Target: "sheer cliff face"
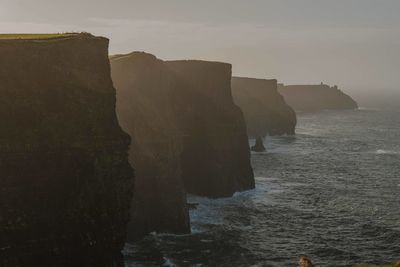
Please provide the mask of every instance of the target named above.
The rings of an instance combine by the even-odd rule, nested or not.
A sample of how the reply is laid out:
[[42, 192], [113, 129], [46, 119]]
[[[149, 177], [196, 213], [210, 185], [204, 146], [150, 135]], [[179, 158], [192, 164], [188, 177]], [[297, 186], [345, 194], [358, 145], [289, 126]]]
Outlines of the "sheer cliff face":
[[113, 81], [117, 89], [117, 111], [121, 125], [132, 137], [132, 144], [130, 152], [130, 159], [135, 169], [136, 182], [135, 187], [135, 195], [132, 207], [132, 218], [128, 230], [129, 240], [133, 240], [153, 231], [164, 232], [185, 233], [190, 232], [189, 218], [186, 200], [186, 195], [181, 177], [181, 167], [180, 156], [183, 150], [182, 134], [179, 128], [178, 116], [176, 116], [174, 108], [179, 102], [177, 96], [182, 89], [176, 77], [165, 65], [162, 61], [149, 54], [135, 52], [130, 54], [121, 56], [115, 56], [111, 58], [112, 72]]
[[115, 112], [115, 91], [111, 80], [108, 56], [108, 40], [85, 34], [49, 39], [27, 40], [0, 40], [0, 201], [0, 266], [123, 266], [121, 251], [125, 241], [125, 230], [129, 217], [129, 208], [132, 192], [132, 170], [128, 162], [127, 154], [130, 138], [119, 126]]
[[312, 112], [324, 110], [338, 110], [357, 109], [358, 107], [357, 103], [348, 95], [344, 93], [335, 86], [333, 87], [323, 84], [319, 85], [291, 85], [287, 86], [283, 85], [279, 85], [278, 88], [279, 92], [283, 95], [286, 101], [291, 107], [297, 111], [308, 112]]
[[231, 65], [223, 63], [199, 61], [171, 61], [166, 63], [168, 67], [176, 73], [186, 86], [185, 90], [181, 94], [182, 98], [181, 103], [178, 107], [178, 113], [182, 122], [182, 127], [184, 146], [182, 156], [182, 175], [186, 190], [191, 193], [211, 197], [221, 197], [230, 196], [235, 192], [254, 188], [254, 178], [250, 160], [250, 153], [246, 128], [242, 112], [233, 102], [231, 92]]
[[247, 130], [250, 137], [263, 137], [267, 135], [280, 135], [287, 134], [291, 135], [295, 133], [296, 121], [296, 115], [292, 108], [287, 104], [282, 96], [278, 93], [276, 80], [270, 80], [249, 78], [233, 77], [232, 80], [232, 92], [235, 103], [243, 110], [244, 115], [247, 125]]

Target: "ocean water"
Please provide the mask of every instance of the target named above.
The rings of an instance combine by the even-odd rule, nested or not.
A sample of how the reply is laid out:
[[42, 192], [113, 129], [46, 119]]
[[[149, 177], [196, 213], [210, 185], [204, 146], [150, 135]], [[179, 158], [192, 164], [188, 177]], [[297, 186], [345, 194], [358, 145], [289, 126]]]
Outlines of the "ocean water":
[[190, 202], [199, 203], [198, 209], [191, 211], [193, 234], [180, 236], [153, 234], [134, 245], [127, 245], [125, 251], [127, 266], [298, 266], [299, 255], [306, 255], [312, 258], [315, 264], [325, 266], [349, 266], [360, 262], [377, 263], [392, 262], [400, 258], [400, 112], [393, 110], [362, 109], [355, 111], [329, 111], [313, 114], [299, 114], [297, 136], [266, 138], [268, 153], [252, 153], [252, 161], [256, 177], [256, 189], [236, 194], [231, 198], [215, 200], [190, 196]]

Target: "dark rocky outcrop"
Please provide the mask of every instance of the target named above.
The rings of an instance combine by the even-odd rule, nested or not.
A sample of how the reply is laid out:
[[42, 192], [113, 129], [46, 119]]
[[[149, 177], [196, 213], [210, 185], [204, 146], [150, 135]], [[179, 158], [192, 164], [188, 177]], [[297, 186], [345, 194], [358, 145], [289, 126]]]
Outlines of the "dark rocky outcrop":
[[286, 101], [294, 110], [304, 112], [315, 112], [325, 110], [348, 110], [357, 109], [358, 107], [357, 103], [348, 95], [343, 92], [336, 86], [331, 87], [328, 85], [322, 83], [319, 85], [284, 85], [280, 84], [278, 87], [279, 92], [283, 95]]
[[266, 150], [266, 149], [263, 143], [263, 139], [261, 137], [257, 137], [256, 140], [256, 141], [255, 145], [251, 147], [251, 150], [255, 152], [265, 152]]
[[231, 65], [224, 63], [191, 60], [187, 61], [170, 61], [165, 64], [175, 72], [180, 79], [187, 85], [183, 94], [184, 105], [178, 105], [181, 107], [178, 113], [183, 122], [184, 149], [182, 155], [182, 170], [185, 187], [188, 192], [199, 195], [210, 197], [227, 197], [236, 192], [254, 188], [254, 177], [250, 161], [250, 152], [246, 130], [246, 126], [242, 112], [233, 102], [231, 90]]
[[277, 80], [270, 80], [249, 78], [233, 77], [232, 80], [232, 91], [235, 102], [243, 111], [247, 125], [247, 129], [249, 136], [254, 137], [272, 135], [295, 134], [296, 120], [296, 115], [292, 108], [287, 104], [282, 96], [277, 91]]
[[112, 73], [113, 80], [117, 90], [117, 112], [121, 125], [132, 137], [132, 143], [130, 151], [130, 160], [135, 168], [136, 180], [134, 199], [131, 209], [132, 213], [132, 219], [128, 228], [128, 240], [135, 240], [152, 231], [161, 232], [186, 233], [190, 231], [188, 208], [186, 204], [186, 197], [181, 174], [181, 156], [183, 149], [182, 134], [180, 130], [180, 124], [175, 108], [179, 103], [180, 95], [185, 89], [179, 82], [175, 75], [163, 62], [152, 55], [144, 53], [135, 52], [131, 54], [111, 57]]
[[299, 262], [299, 266], [302, 267], [314, 267], [314, 264], [312, 262], [309, 258], [305, 256], [301, 256]]
[[121, 253], [126, 237], [125, 229], [128, 221], [133, 181], [127, 153], [130, 137], [120, 129], [115, 112], [115, 91], [111, 80], [108, 56], [108, 39], [85, 34], [78, 34], [42, 39], [0, 40], [0, 249], [0, 266], [13, 267], [55, 266], [60, 267], [74, 266], [93, 267], [123, 266]]

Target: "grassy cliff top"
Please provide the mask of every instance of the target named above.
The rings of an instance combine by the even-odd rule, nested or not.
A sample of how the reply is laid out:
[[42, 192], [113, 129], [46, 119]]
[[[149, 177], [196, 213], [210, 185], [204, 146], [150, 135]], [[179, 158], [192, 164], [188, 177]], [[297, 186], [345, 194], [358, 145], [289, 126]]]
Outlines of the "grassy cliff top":
[[79, 33], [58, 33], [56, 34], [0, 34], [0, 40], [38, 40], [49, 39], [62, 38], [75, 36], [81, 34]]

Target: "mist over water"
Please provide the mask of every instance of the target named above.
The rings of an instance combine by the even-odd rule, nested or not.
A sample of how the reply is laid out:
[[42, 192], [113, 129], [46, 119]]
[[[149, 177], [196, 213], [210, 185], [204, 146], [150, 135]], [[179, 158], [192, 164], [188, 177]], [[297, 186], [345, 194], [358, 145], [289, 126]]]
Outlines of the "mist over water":
[[356, 90], [358, 89], [349, 90], [348, 92], [358, 103], [361, 109], [374, 109], [398, 111], [400, 106], [400, 90], [396, 89], [369, 89], [364, 88]]
[[329, 111], [313, 114], [299, 114], [297, 136], [267, 138], [267, 153], [253, 153], [252, 158], [257, 186], [255, 190], [236, 194], [232, 199], [212, 200], [191, 196], [189, 201], [199, 203], [198, 209], [191, 212], [193, 234], [184, 236], [164, 235], [151, 235], [133, 246], [128, 245], [125, 250], [127, 266], [175, 266], [297, 266], [298, 257], [303, 254], [310, 256], [317, 265], [330, 266], [348, 266], [362, 262], [378, 263], [395, 261], [400, 255], [400, 158], [400, 118], [397, 110], [367, 109], [353, 111]]

